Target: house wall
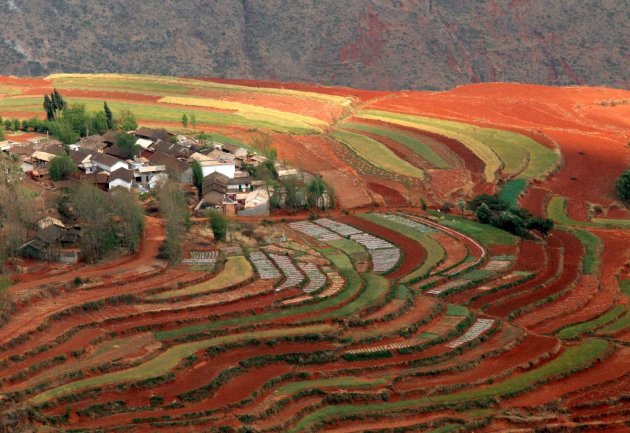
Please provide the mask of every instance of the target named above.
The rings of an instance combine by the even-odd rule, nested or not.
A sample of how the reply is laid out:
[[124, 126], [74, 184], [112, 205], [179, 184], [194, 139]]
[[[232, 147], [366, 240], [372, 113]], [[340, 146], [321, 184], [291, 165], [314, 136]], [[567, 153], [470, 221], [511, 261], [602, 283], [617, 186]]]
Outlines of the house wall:
[[222, 164], [224, 165], [219, 165], [203, 166], [202, 164], [202, 168], [203, 178], [215, 172], [218, 172], [225, 175], [231, 179], [235, 177], [235, 164]]
[[120, 162], [116, 162], [113, 166], [108, 166], [104, 164], [98, 163], [100, 162], [95, 162], [97, 167], [103, 170], [105, 170], [111, 172], [115, 171], [120, 168], [124, 168], [126, 169], [128, 168], [128, 164], [122, 161], [118, 161]]
[[116, 179], [110, 182], [109, 183], [109, 188], [110, 190], [116, 187], [122, 187], [128, 190], [130, 190], [132, 185], [129, 183], [121, 179]]

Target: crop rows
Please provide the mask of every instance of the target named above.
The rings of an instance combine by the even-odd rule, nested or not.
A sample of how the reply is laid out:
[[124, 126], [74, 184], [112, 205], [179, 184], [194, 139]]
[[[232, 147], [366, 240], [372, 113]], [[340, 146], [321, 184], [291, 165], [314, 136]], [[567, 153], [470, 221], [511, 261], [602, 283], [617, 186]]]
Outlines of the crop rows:
[[[392, 255], [397, 274], [357, 273], [353, 260], [334, 244], [313, 247], [307, 237], [263, 246], [247, 254], [260, 280], [230, 286], [221, 281], [236, 263], [243, 270], [245, 257], [231, 254], [220, 269], [184, 286], [153, 292], [152, 275], [138, 290], [142, 296], [127, 299], [122, 306], [105, 304], [88, 316], [71, 312], [51, 322], [48, 335], [62, 335], [78, 326], [78, 333], [43, 349], [38, 334], [8, 348], [4, 363], [0, 362], [0, 375], [11, 397], [38, 408], [44, 419], [62, 429], [113, 432], [124, 426], [131, 431], [169, 431], [173, 429], [252, 428], [262, 431], [291, 431], [370, 428], [371, 422], [398, 425], [388, 414], [394, 411], [399, 419], [414, 420], [429, 416], [441, 425], [467, 425], [480, 419], [467, 411], [479, 401], [488, 406], [484, 423], [509, 412], [513, 395], [536, 396], [538, 389], [569, 374], [596, 371], [607, 377], [596, 362], [616, 356], [617, 349], [602, 340], [586, 340], [567, 347], [553, 337], [533, 336], [507, 321], [475, 317], [475, 309], [451, 303], [454, 298], [470, 304], [476, 295], [494, 296], [505, 291], [515, 296], [526, 296], [517, 290], [537, 267], [526, 262], [535, 245], [552, 256], [571, 246], [571, 237], [553, 235], [548, 245], [528, 244], [518, 249], [504, 244], [481, 269], [464, 268], [454, 279], [435, 274], [436, 289], [449, 298], [449, 305], [439, 297], [426, 296], [397, 281], [424, 264], [426, 236], [438, 234], [433, 240], [454, 242], [443, 251], [459, 254], [456, 244], [473, 255], [477, 267], [486, 249], [468, 234], [413, 215], [398, 215], [432, 229], [422, 233], [400, 219], [371, 214], [365, 218], [348, 217], [311, 224], [344, 232], [345, 241], [363, 241], [364, 247], [391, 245], [397, 248], [366, 249], [381, 263]], [[476, 284], [481, 277], [487, 287], [459, 293], [449, 291], [453, 284]], [[71, 356], [89, 330], [88, 352]], [[538, 404], [527, 404], [532, 413], [546, 410]], [[157, 302], [149, 296], [170, 297], [169, 302]], [[125, 283], [116, 285], [119, 294], [128, 290]], [[283, 275], [285, 279], [277, 290], [272, 285]], [[455, 418], [442, 412], [457, 407]], [[419, 278], [421, 287], [434, 277]], [[234, 283], [245, 276], [241, 274], [230, 277]], [[17, 373], [29, 365], [34, 366], [24, 374]], [[544, 281], [558, 278], [553, 271]], [[440, 265], [435, 261], [426, 276]], [[179, 296], [195, 292], [194, 299]], [[63, 420], [67, 409], [71, 414], [69, 421]]]

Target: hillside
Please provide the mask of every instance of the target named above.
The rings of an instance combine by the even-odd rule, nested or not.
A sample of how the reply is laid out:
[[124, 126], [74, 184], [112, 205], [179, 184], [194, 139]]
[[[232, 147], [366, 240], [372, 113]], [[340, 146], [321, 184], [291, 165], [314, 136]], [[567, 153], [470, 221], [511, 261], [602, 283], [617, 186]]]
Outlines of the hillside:
[[43, 75], [58, 72], [121, 72], [184, 76], [207, 76], [307, 82], [375, 89], [443, 89], [470, 82], [505, 81], [560, 85], [584, 84], [623, 87], [630, 85], [627, 72], [629, 10], [626, 2], [596, 0], [556, 2], [540, 0], [463, 2], [449, 1], [401, 0], [390, 2], [373, 0], [325, 1], [292, 2], [279, 0], [265, 1], [162, 1], [130, 2], [115, 0], [104, 3], [93, 0], [6, 0], [0, 15], [0, 74]]
[[[228, 432], [372, 432], [627, 431], [630, 341], [630, 212], [613, 197], [613, 180], [630, 165], [630, 91], [602, 87], [551, 87], [526, 84], [492, 83], [465, 85], [446, 91], [391, 92], [249, 80], [245, 81], [120, 74], [56, 74], [40, 78], [0, 77], [0, 114], [4, 120], [43, 117], [42, 95], [58, 88], [70, 104], [100, 111], [106, 99], [116, 118], [123, 109], [134, 111], [141, 125], [164, 127], [190, 135], [205, 131], [221, 142], [277, 152], [279, 159], [322, 177], [332, 188], [342, 209], [275, 214], [260, 220], [240, 216], [231, 220], [229, 241], [216, 241], [204, 219], [196, 217], [182, 244], [184, 260], [175, 266], [160, 258], [168, 228], [163, 214], [146, 215], [140, 250], [134, 254], [119, 252], [99, 263], [70, 265], [17, 258], [12, 274], [5, 275], [0, 316], [0, 424], [8, 431], [135, 433], [185, 431]], [[519, 237], [476, 219], [480, 216], [457, 206], [478, 193], [498, 193], [505, 200], [556, 222], [552, 231]], [[64, 189], [34, 188], [32, 198], [61, 194]], [[7, 132], [8, 139], [27, 140], [33, 130]], [[182, 127], [182, 114], [196, 119], [195, 129]], [[147, 207], [156, 204], [147, 193]]]

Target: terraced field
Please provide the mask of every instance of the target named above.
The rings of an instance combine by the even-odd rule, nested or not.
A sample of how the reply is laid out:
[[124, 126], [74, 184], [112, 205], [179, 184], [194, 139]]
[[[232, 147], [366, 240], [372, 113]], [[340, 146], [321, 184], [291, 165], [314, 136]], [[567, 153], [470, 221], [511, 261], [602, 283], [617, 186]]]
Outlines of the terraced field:
[[[585, 167], [594, 166], [593, 147], [578, 154], [589, 139], [611, 151], [597, 160], [603, 173], [617, 173], [627, 155], [628, 134], [621, 117], [629, 105], [603, 108], [601, 98], [630, 99], [623, 90], [562, 89], [562, 98], [538, 88], [553, 104], [509, 85], [520, 105], [504, 95], [506, 85], [468, 86], [448, 92], [399, 92], [371, 100], [354, 94], [352, 89], [291, 90], [271, 85], [238, 85], [203, 80], [136, 76], [63, 74], [40, 79], [1, 82], [0, 114], [6, 118], [40, 115], [41, 95], [56, 86], [70, 100], [97, 109], [105, 98], [114, 110], [131, 109], [146, 125], [176, 126], [184, 112], [197, 115], [197, 128], [255, 148], [267, 136], [282, 159], [339, 183], [331, 185], [342, 202], [376, 206], [324, 215], [268, 219], [288, 239], [275, 243], [258, 240], [233, 248], [214, 245], [203, 251], [186, 251], [184, 264], [171, 268], [157, 258], [163, 229], [158, 220], [148, 217], [142, 248], [137, 256], [62, 273], [50, 265], [31, 275], [18, 277], [6, 291], [0, 334], [0, 412], [3, 420], [22, 420], [24, 426], [40, 432], [152, 432], [197, 431], [219, 432], [500, 431], [628, 431], [630, 315], [629, 224], [612, 199], [610, 179], [583, 182]], [[557, 221], [549, 236], [521, 239], [477, 221], [463, 211], [437, 212], [437, 207], [483, 192], [499, 192], [506, 200]], [[368, 202], [347, 198], [356, 192]], [[75, 277], [90, 281], [77, 287]], [[429, 209], [421, 212], [420, 197]]]
[[[246, 428], [262, 431], [358, 431], [378, 427], [444, 431], [561, 425], [569, 421], [575, 425], [607, 425], [609, 418], [626, 413], [622, 399], [615, 405], [608, 395], [597, 400], [607, 404], [606, 417], [585, 419], [581, 407], [569, 404], [562, 393], [548, 401], [546, 387], [582, 376], [590, 377], [583, 387], [572, 385], [570, 393], [593, 392], [621, 373], [610, 368], [624, 352], [623, 333], [628, 331], [628, 311], [623, 304], [577, 324], [568, 311], [553, 316], [554, 326], [540, 332], [550, 322], [534, 318], [537, 311], [550, 310], [583, 289], [575, 281], [587, 256], [581, 240], [567, 231], [555, 231], [547, 242], [521, 241], [468, 220], [414, 213], [379, 212], [287, 223], [288, 241], [260, 245], [246, 255], [230, 255], [210, 271], [173, 286], [157, 283], [151, 274], [101, 288], [69, 289], [75, 306], [59, 312], [42, 297], [15, 308], [9, 321], [37, 312], [41, 326], [5, 335], [0, 368], [4, 412], [27, 406], [35, 409], [40, 430], [77, 431], [235, 431]], [[385, 261], [381, 251], [398, 250], [398, 261], [385, 270], [375, 269]], [[164, 271], [158, 278], [167, 282], [169, 275], [192, 272], [193, 263]], [[598, 258], [608, 247], [606, 236], [592, 253]], [[611, 270], [603, 265], [589, 268], [592, 272]], [[525, 395], [528, 401], [515, 406], [513, 400]], [[597, 291], [619, 290], [611, 287], [592, 287]], [[531, 254], [537, 251], [541, 259], [533, 261]]]

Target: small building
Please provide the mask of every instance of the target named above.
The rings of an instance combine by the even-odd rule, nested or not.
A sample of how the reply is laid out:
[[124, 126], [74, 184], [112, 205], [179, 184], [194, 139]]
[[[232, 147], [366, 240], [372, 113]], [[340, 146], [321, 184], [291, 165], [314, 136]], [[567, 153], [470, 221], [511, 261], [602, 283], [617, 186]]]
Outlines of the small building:
[[108, 189], [111, 190], [117, 187], [121, 187], [130, 190], [134, 184], [135, 178], [134, 172], [125, 168], [118, 168], [118, 169], [110, 173], [108, 184]]
[[82, 148], [77, 148], [69, 152], [70, 157], [80, 170], [82, 170], [87, 174], [93, 173], [96, 169], [96, 164], [92, 160], [93, 153], [89, 151]]
[[105, 154], [97, 154], [92, 156], [92, 160], [98, 169], [107, 171], [111, 173], [121, 168], [127, 169], [128, 165], [126, 162], [109, 155]]
[[213, 160], [204, 160], [200, 162], [202, 170], [203, 176], [205, 177], [213, 173], [220, 173], [224, 175], [230, 179], [234, 178], [236, 169], [235, 163], [224, 163], [219, 161]]
[[149, 158], [149, 163], [151, 164], [164, 166], [169, 177], [183, 183], [191, 184], [193, 181], [192, 166], [186, 161], [169, 155], [162, 152], [154, 152]]
[[231, 154], [240, 159], [245, 160], [248, 154], [247, 150], [241, 147], [235, 145], [229, 144], [223, 144], [222, 146], [222, 150]]

